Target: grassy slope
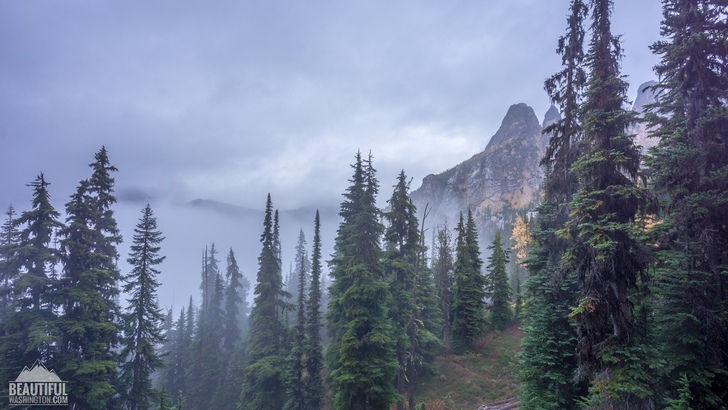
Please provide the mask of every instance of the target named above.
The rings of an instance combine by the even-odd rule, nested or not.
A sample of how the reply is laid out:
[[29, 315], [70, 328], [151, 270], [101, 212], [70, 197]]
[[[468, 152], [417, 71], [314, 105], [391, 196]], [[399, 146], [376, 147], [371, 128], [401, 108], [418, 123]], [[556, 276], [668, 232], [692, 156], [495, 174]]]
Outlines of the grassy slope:
[[502, 332], [491, 332], [478, 342], [470, 354], [459, 356], [448, 354], [441, 356], [436, 361], [437, 374], [417, 383], [416, 397], [418, 403], [425, 402], [428, 410], [475, 410], [478, 405], [516, 397], [520, 387], [514, 375], [516, 368], [516, 355], [519, 350], [523, 334], [517, 326], [513, 326]]

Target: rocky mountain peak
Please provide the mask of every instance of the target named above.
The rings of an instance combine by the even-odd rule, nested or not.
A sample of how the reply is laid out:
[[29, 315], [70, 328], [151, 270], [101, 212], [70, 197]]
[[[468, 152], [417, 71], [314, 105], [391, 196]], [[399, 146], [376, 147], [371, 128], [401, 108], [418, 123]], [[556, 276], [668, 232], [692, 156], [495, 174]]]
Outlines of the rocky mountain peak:
[[[527, 209], [539, 201], [540, 186], [543, 175], [538, 165], [549, 137], [543, 135], [539, 120], [530, 106], [522, 103], [513, 105], [509, 108], [498, 130], [490, 140], [485, 150], [475, 155], [469, 159], [442, 173], [425, 177], [421, 187], [412, 193], [412, 198], [417, 208], [422, 210], [428, 203], [431, 215], [428, 221], [429, 226], [440, 224], [446, 221], [453, 223], [458, 220], [459, 213], [468, 209], [472, 210], [482, 229], [489, 230], [502, 224], [501, 218], [503, 209], [518, 210]], [[483, 226], [484, 221], [490, 221], [491, 227]], [[549, 117], [554, 117], [552, 112]]]
[[540, 129], [539, 121], [532, 108], [524, 103], [518, 103], [510, 106], [497, 132], [492, 137], [484, 150], [488, 151], [507, 142], [514, 136], [518, 136], [536, 129]]
[[560, 120], [561, 116], [559, 110], [553, 105], [552, 104], [545, 114], [544, 117], [542, 124], [542, 127], [545, 128], [550, 125]]
[[651, 87], [657, 85], [657, 81], [649, 81], [642, 84], [638, 87], [638, 93], [633, 105], [633, 111], [641, 114], [643, 112], [645, 105], [651, 104], [656, 101], [654, 92]]

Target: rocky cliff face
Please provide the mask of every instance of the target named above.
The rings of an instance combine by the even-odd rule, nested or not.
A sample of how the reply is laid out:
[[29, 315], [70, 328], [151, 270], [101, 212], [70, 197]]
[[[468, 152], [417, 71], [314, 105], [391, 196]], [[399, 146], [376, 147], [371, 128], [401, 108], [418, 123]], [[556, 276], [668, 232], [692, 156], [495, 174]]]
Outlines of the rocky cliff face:
[[[558, 110], [553, 106], [546, 112], [541, 125], [532, 108], [523, 103], [510, 106], [500, 127], [482, 152], [442, 173], [425, 177], [420, 188], [411, 193], [413, 201], [422, 215], [425, 205], [429, 205], [430, 213], [426, 222], [427, 226], [439, 225], [447, 221], [450, 228], [454, 227], [461, 211], [472, 210], [481, 231], [481, 245], [487, 244], [496, 228], [508, 228], [515, 214], [530, 210], [540, 201], [543, 171], [539, 166], [550, 136], [542, 134], [542, 130], [560, 118]], [[642, 115], [645, 105], [655, 102], [655, 95], [649, 87], [657, 83], [651, 81], [641, 85], [632, 109]], [[647, 137], [648, 129], [639, 122], [627, 132], [635, 134], [635, 142], [643, 148], [643, 152], [649, 147], [655, 145], [657, 141]]]
[[428, 203], [431, 210], [427, 225], [440, 224], [447, 220], [453, 228], [461, 211], [473, 210], [476, 220], [486, 221], [492, 218], [498, 219], [503, 210], [525, 210], [538, 202], [540, 195], [540, 186], [543, 176], [539, 164], [549, 137], [542, 134], [543, 126], [559, 118], [556, 108], [550, 109], [542, 125], [531, 107], [521, 103], [510, 107], [499, 129], [486, 146], [485, 150], [445, 172], [425, 177], [421, 187], [412, 193], [412, 199], [421, 211]]
[[[655, 81], [649, 81], [638, 86], [638, 93], [633, 105], [632, 110], [637, 113], [641, 118], [644, 114], [645, 106], [653, 103], [657, 100], [651, 87], [658, 83]], [[638, 123], [629, 129], [630, 134], [635, 134], [635, 143], [642, 147], [643, 154], [647, 152], [647, 149], [657, 144], [657, 139], [648, 137], [649, 130], [644, 123]]]

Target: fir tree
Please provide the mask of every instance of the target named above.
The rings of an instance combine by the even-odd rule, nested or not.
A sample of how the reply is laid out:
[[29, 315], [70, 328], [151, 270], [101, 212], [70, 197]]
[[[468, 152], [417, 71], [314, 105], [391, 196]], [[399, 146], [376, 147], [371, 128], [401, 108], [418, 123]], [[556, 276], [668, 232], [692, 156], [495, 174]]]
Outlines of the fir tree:
[[197, 330], [190, 347], [190, 363], [187, 373], [187, 385], [189, 406], [195, 409], [208, 407], [221, 408], [217, 389], [219, 385], [223, 358], [221, 353], [224, 336], [223, 311], [223, 280], [219, 271], [213, 280], [214, 285], [208, 308], [201, 307], [197, 322]]
[[343, 219], [339, 226], [335, 246], [336, 253], [330, 263], [333, 280], [330, 289], [329, 309], [326, 315], [331, 328], [332, 341], [327, 351], [333, 408], [352, 410], [388, 408], [399, 397], [392, 385], [398, 366], [391, 336], [391, 327], [387, 320], [387, 309], [390, 297], [381, 263], [380, 238], [384, 230], [379, 220], [380, 212], [375, 205], [378, 186], [370, 156], [368, 161], [363, 161], [358, 151], [353, 167], [354, 173], [339, 214]]
[[724, 1], [708, 0], [664, 0], [661, 32], [665, 38], [652, 46], [652, 51], [662, 57], [655, 70], [661, 79], [656, 88], [658, 98], [650, 117], [654, 137], [659, 137], [659, 142], [647, 160], [655, 191], [660, 200], [662, 221], [654, 229], [658, 245], [655, 296], [655, 312], [661, 355], [665, 360], [665, 371], [660, 383], [668, 399], [696, 409], [728, 408], [728, 298], [726, 273], [728, 269], [728, 232], [724, 226], [728, 216], [728, 105], [728, 51], [726, 47], [728, 10]]
[[578, 377], [591, 383], [589, 406], [595, 408], [610, 407], [640, 409], [653, 407], [647, 372], [648, 352], [645, 345], [646, 329], [644, 321], [633, 308], [640, 303], [641, 285], [647, 285], [642, 249], [631, 233], [644, 194], [637, 184], [640, 158], [632, 136], [625, 134], [635, 119], [635, 114], [625, 109], [627, 84], [619, 74], [621, 50], [618, 38], [612, 35], [610, 27], [611, 0], [592, 0], [591, 40], [586, 59], [589, 75], [581, 111], [584, 151], [572, 167], [580, 185], [570, 204], [572, 211], [567, 226], [576, 231], [579, 240], [565, 256], [567, 262], [579, 274], [580, 301], [572, 314], [578, 325]]
[[[390, 208], [384, 215], [389, 224], [385, 232], [385, 268], [389, 283], [390, 292], [392, 296], [389, 311], [389, 316], [393, 324], [393, 335], [399, 367], [395, 384], [400, 394], [404, 396], [407, 390], [407, 369], [412, 368], [413, 346], [411, 342], [414, 330], [411, 320], [415, 311], [414, 293], [415, 283], [415, 264], [418, 256], [419, 236], [419, 229], [415, 206], [409, 197], [409, 186], [404, 171], [400, 171], [392, 196], [388, 201]], [[396, 404], [398, 410], [404, 410], [404, 398]]]
[[456, 244], [456, 259], [454, 265], [454, 276], [452, 314], [452, 341], [454, 350], [459, 354], [469, 350], [473, 341], [483, 335], [486, 329], [485, 305], [484, 300], [486, 296], [486, 278], [481, 272], [482, 264], [474, 219], [469, 209], [466, 223], [463, 219], [462, 212], [456, 229], [458, 233]]
[[497, 230], [492, 244], [487, 247], [491, 252], [486, 269], [488, 273], [487, 276], [487, 281], [489, 288], [488, 292], [491, 298], [491, 305], [489, 306], [491, 326], [496, 330], [500, 331], [504, 330], [511, 320], [510, 304], [511, 300], [511, 291], [506, 270], [508, 260], [508, 252], [503, 247], [500, 231]]
[[188, 351], [191, 340], [191, 336], [188, 332], [187, 326], [187, 318], [184, 306], [180, 311], [178, 318], [173, 327], [167, 335], [164, 350], [166, 354], [160, 382], [162, 386], [166, 386], [170, 393], [171, 401], [174, 401], [186, 391], [185, 382], [185, 374], [188, 363]]
[[557, 51], [562, 57], [563, 69], [545, 81], [545, 88], [552, 102], [560, 108], [562, 118], [543, 131], [552, 135], [546, 153], [541, 163], [545, 169], [544, 198], [538, 209], [538, 216], [527, 258], [524, 262], [529, 273], [525, 286], [524, 338], [519, 366], [519, 378], [521, 382], [520, 404], [525, 409], [576, 409], [576, 398], [584, 393], [581, 387], [573, 382], [576, 365], [576, 335], [568, 316], [577, 299], [578, 287], [575, 272], [562, 263], [562, 256], [573, 243], [574, 233], [563, 228], [570, 213], [568, 205], [579, 186], [571, 167], [580, 153], [581, 125], [578, 116], [581, 94], [587, 77], [583, 67], [584, 53], [583, 45], [584, 35], [583, 21], [587, 16], [588, 8], [583, 0], [572, 0], [568, 17], [566, 34], [559, 39]]
[[151, 374], [163, 365], [163, 360], [155, 350], [156, 345], [163, 343], [165, 339], [162, 330], [164, 318], [157, 300], [157, 290], [159, 283], [156, 278], [160, 272], [157, 268], [164, 260], [165, 256], [159, 256], [160, 245], [164, 238], [159, 230], [151, 207], [147, 204], [134, 231], [133, 242], [127, 262], [132, 266], [131, 272], [126, 276], [123, 291], [130, 295], [126, 312], [122, 316], [122, 326], [123, 331], [121, 357], [121, 381], [125, 389], [122, 394], [126, 407], [130, 409], [147, 409], [153, 397]]
[[2, 310], [0, 320], [0, 354], [3, 364], [0, 374], [3, 383], [0, 389], [4, 392], [7, 385], [22, 369], [40, 359], [47, 362], [54, 353], [53, 342], [57, 336], [56, 321], [52, 298], [53, 279], [49, 273], [58, 256], [58, 251], [50, 246], [55, 231], [63, 225], [57, 220], [59, 214], [52, 206], [47, 188], [49, 184], [41, 173], [29, 186], [33, 188], [32, 210], [21, 213], [20, 217], [13, 221], [11, 208], [8, 212], [8, 220], [11, 224], [4, 227], [2, 240], [4, 245], [5, 265], [5, 278], [8, 293], [3, 294], [6, 305]]
[[118, 283], [121, 276], [117, 267], [118, 254], [116, 247], [122, 239], [116, 224], [112, 207], [116, 200], [113, 194], [114, 179], [110, 175], [118, 169], [110, 165], [106, 150], [102, 147], [95, 155], [95, 162], [89, 165], [94, 171], [88, 180], [82, 180], [66, 206], [66, 225], [61, 234], [61, 245], [64, 267], [57, 293], [64, 312], [58, 321], [61, 334], [58, 357], [54, 368], [58, 370], [62, 379], [68, 382], [69, 401], [79, 408], [97, 409], [115, 406], [117, 354], [113, 350], [118, 344], [118, 331], [119, 307], [117, 301], [119, 292]]
[[240, 306], [243, 301], [240, 296], [240, 289], [243, 285], [243, 276], [240, 271], [232, 248], [230, 248], [227, 258], [226, 278], [228, 283], [225, 292], [225, 334], [223, 342], [223, 347], [226, 354], [231, 354], [236, 345], [240, 342], [242, 336], [240, 326]]
[[278, 236], [278, 217], [274, 221], [271, 197], [268, 194], [261, 238], [262, 248], [258, 261], [259, 265], [255, 290], [256, 295], [250, 317], [250, 337], [247, 353], [248, 364], [245, 369], [242, 390], [238, 407], [245, 409], [282, 409], [286, 401], [285, 374], [287, 352], [285, 338], [287, 333], [283, 319], [283, 310], [286, 306], [285, 299], [289, 294], [283, 290], [280, 264], [280, 246]]
[[16, 221], [17, 219], [15, 210], [13, 206], [9, 205], [5, 213], [6, 219], [0, 232], [0, 322], [6, 314], [12, 303], [12, 283], [20, 272], [20, 268], [18, 264], [17, 249], [20, 243], [20, 233], [18, 229]]
[[320, 331], [322, 327], [321, 318], [322, 287], [321, 278], [323, 273], [322, 268], [322, 261], [320, 227], [320, 217], [317, 209], [314, 224], [314, 233], [311, 266], [311, 280], [309, 291], [308, 302], [306, 308], [306, 342], [304, 354], [305, 358], [305, 366], [308, 376], [305, 380], [305, 409], [322, 409], [325, 392], [322, 376], [324, 361], [322, 343]]
[[304, 247], [305, 243], [305, 238], [301, 229], [297, 250], [297, 287], [296, 291], [297, 297], [297, 317], [293, 335], [292, 348], [289, 357], [287, 384], [288, 400], [285, 405], [284, 409], [289, 410], [302, 410], [306, 409], [306, 391], [305, 368], [306, 322], [305, 308], [306, 304], [305, 292], [306, 276], [306, 264], [307, 258]]

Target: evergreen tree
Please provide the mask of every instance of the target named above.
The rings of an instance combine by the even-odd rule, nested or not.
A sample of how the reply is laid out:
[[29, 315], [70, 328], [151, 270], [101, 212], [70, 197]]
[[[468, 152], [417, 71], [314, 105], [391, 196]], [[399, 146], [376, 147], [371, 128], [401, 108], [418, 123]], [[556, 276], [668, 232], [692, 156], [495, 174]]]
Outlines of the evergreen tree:
[[286, 304], [285, 299], [290, 295], [283, 288], [280, 264], [280, 247], [278, 235], [278, 217], [274, 222], [272, 202], [269, 194], [267, 198], [263, 229], [261, 237], [262, 249], [258, 259], [259, 265], [255, 290], [256, 295], [250, 317], [250, 337], [247, 353], [248, 364], [245, 370], [239, 408], [244, 409], [282, 409], [286, 401], [285, 373], [287, 352], [286, 347], [286, 328], [283, 315]]
[[660, 139], [647, 160], [655, 191], [660, 200], [662, 221], [654, 229], [658, 245], [655, 294], [655, 312], [661, 357], [665, 358], [664, 373], [659, 383], [669, 400], [680, 400], [692, 409], [728, 408], [728, 286], [728, 233], [725, 223], [728, 218], [728, 104], [728, 51], [726, 47], [728, 8], [724, 0], [664, 0], [661, 32], [665, 38], [652, 46], [652, 51], [662, 57], [655, 70], [661, 79], [656, 87], [658, 98], [651, 115], [652, 135]]
[[549, 145], [541, 164], [545, 168], [544, 199], [537, 209], [538, 216], [527, 258], [524, 262], [529, 273], [525, 286], [524, 338], [519, 366], [519, 378], [521, 382], [520, 404], [525, 409], [573, 409], [577, 407], [576, 399], [584, 393], [582, 385], [573, 383], [576, 366], [576, 335], [568, 316], [573, 305], [577, 303], [578, 287], [575, 272], [562, 262], [562, 256], [573, 243], [571, 239], [576, 236], [572, 230], [563, 229], [570, 213], [569, 204], [578, 187], [578, 182], [572, 170], [572, 165], [580, 153], [581, 127], [578, 114], [582, 91], [586, 81], [586, 73], [583, 67], [584, 55], [583, 43], [584, 35], [583, 21], [589, 11], [583, 0], [572, 0], [568, 17], [566, 34], [559, 39], [557, 51], [562, 57], [563, 69], [545, 81], [545, 88], [553, 103], [560, 108], [562, 118], [543, 131], [551, 134]]
[[586, 59], [589, 75], [581, 111], [584, 151], [572, 167], [580, 185], [570, 205], [572, 210], [567, 226], [575, 230], [578, 236], [577, 243], [565, 254], [566, 261], [579, 274], [580, 300], [572, 314], [578, 325], [578, 378], [591, 382], [589, 402], [591, 408], [613, 407], [637, 409], [653, 407], [647, 372], [649, 353], [645, 346], [646, 329], [643, 316], [636, 314], [634, 306], [641, 304], [641, 292], [648, 281], [645, 275], [645, 265], [641, 247], [631, 234], [644, 192], [636, 183], [640, 167], [639, 151], [627, 129], [635, 121], [635, 114], [625, 109], [627, 84], [619, 74], [621, 50], [618, 38], [612, 35], [610, 27], [611, 0], [592, 0], [591, 40]]
[[12, 283], [20, 272], [20, 267], [18, 266], [17, 249], [20, 243], [20, 233], [17, 226], [16, 219], [16, 213], [13, 206], [9, 205], [5, 213], [6, 219], [0, 232], [0, 322], [8, 312], [5, 310], [10, 308], [12, 304]]
[[305, 295], [306, 273], [306, 264], [307, 258], [304, 247], [305, 243], [305, 238], [301, 229], [297, 250], [297, 287], [296, 291], [297, 297], [297, 317], [293, 335], [292, 348], [288, 359], [289, 361], [287, 383], [288, 400], [284, 408], [288, 410], [306, 410], [306, 405], [305, 354], [306, 336], [306, 317], [305, 313], [306, 300]]
[[446, 349], [450, 348], [450, 340], [452, 321], [452, 288], [454, 281], [453, 252], [451, 242], [451, 237], [446, 225], [437, 229], [437, 241], [435, 245], [435, 259], [433, 262], [433, 271], [434, 281], [442, 314], [442, 338]]
[[3, 228], [3, 240], [5, 260], [5, 279], [8, 292], [3, 295], [6, 305], [2, 310], [0, 320], [0, 356], [3, 364], [0, 374], [2, 378], [2, 391], [6, 391], [7, 382], [13, 380], [25, 366], [30, 366], [37, 360], [48, 361], [54, 353], [53, 342], [57, 336], [56, 317], [52, 301], [53, 278], [49, 275], [51, 267], [58, 258], [58, 250], [49, 247], [56, 230], [62, 226], [58, 220], [59, 214], [52, 206], [47, 188], [49, 184], [41, 173], [29, 186], [33, 188], [32, 210], [22, 213], [18, 219], [12, 220], [12, 210], [8, 210], [8, 220], [13, 223]]
[[317, 209], [314, 224], [314, 233], [311, 266], [311, 280], [309, 291], [308, 302], [306, 306], [306, 343], [304, 352], [305, 360], [305, 368], [308, 376], [305, 380], [305, 403], [304, 408], [311, 409], [320, 409], [323, 405], [323, 400], [326, 392], [323, 382], [322, 373], [324, 362], [322, 343], [320, 331], [322, 327], [321, 305], [322, 299], [321, 291], [322, 287], [321, 278], [323, 273], [322, 268], [322, 261], [320, 227], [320, 217]]
[[508, 280], [506, 269], [508, 261], [508, 252], [503, 247], [500, 231], [497, 230], [492, 244], [487, 247], [492, 252], [488, 260], [487, 273], [488, 292], [491, 298], [490, 313], [491, 326], [496, 330], [503, 331], [510, 322], [511, 318], [510, 306], [511, 300], [511, 290]]
[[122, 239], [115, 220], [112, 207], [116, 200], [113, 194], [114, 179], [110, 175], [118, 170], [110, 164], [106, 150], [103, 146], [95, 155], [95, 162], [89, 165], [94, 171], [88, 180], [82, 180], [66, 206], [66, 225], [62, 232], [61, 249], [63, 253], [64, 270], [56, 293], [62, 304], [63, 313], [59, 319], [61, 338], [59, 345], [59, 355], [53, 367], [58, 370], [62, 379], [68, 382], [69, 401], [76, 407], [87, 409], [118, 407], [115, 401], [117, 391], [116, 378], [117, 355], [114, 350], [118, 344], [118, 329], [119, 309], [118, 302], [120, 274], [116, 264], [118, 257], [116, 246]]
[[220, 378], [223, 358], [221, 354], [224, 336], [223, 311], [223, 280], [219, 271], [213, 280], [214, 285], [208, 308], [201, 307], [197, 322], [197, 330], [190, 346], [190, 363], [187, 376], [187, 386], [189, 407], [194, 409], [211, 407], [216, 408], [221, 408], [217, 394]]
[[187, 326], [187, 318], [184, 306], [180, 311], [178, 318], [173, 327], [167, 335], [164, 350], [166, 354], [160, 380], [161, 385], [166, 387], [170, 393], [171, 401], [174, 401], [186, 391], [185, 382], [185, 375], [188, 362], [188, 351], [191, 340], [191, 336], [188, 332]]
[[458, 233], [456, 244], [456, 259], [454, 265], [453, 304], [452, 305], [452, 341], [454, 350], [458, 353], [462, 353], [468, 351], [473, 341], [483, 335], [486, 329], [485, 305], [486, 289], [487, 282], [485, 276], [481, 273], [482, 263], [475, 224], [471, 211], [468, 209], [467, 224], [463, 219], [462, 212], [456, 229]]
[[[298, 300], [299, 279], [302, 275], [305, 279], [304, 286], [310, 281], [309, 275], [310, 276], [311, 265], [305, 247], [307, 243], [302, 228], [299, 233], [295, 256], [294, 268], [289, 275], [290, 277], [286, 283], [286, 289], [292, 296], [293, 302]], [[303, 266], [303, 276], [300, 271]]]
[[223, 342], [223, 347], [226, 354], [231, 354], [236, 345], [240, 342], [242, 336], [240, 326], [240, 312], [239, 308], [242, 302], [240, 295], [240, 289], [243, 285], [243, 276], [240, 271], [232, 248], [230, 248], [227, 258], [226, 280], [228, 284], [225, 290], [225, 334]]
[[[409, 186], [404, 171], [400, 171], [392, 196], [388, 201], [390, 208], [384, 215], [389, 224], [385, 232], [385, 268], [389, 283], [390, 292], [392, 296], [389, 311], [389, 316], [392, 323], [393, 337], [399, 367], [395, 383], [400, 394], [404, 396], [407, 390], [407, 369], [412, 368], [413, 346], [411, 342], [414, 330], [411, 320], [415, 311], [415, 303], [413, 299], [415, 286], [415, 264], [418, 256], [419, 236], [419, 228], [416, 213], [416, 209], [409, 196]], [[404, 410], [404, 397], [397, 404], [397, 410]]]
[[330, 289], [329, 309], [326, 316], [331, 327], [332, 341], [327, 351], [327, 356], [333, 408], [352, 410], [388, 408], [391, 403], [397, 400], [398, 395], [392, 384], [398, 367], [391, 337], [391, 326], [387, 320], [387, 310], [390, 296], [381, 264], [381, 254], [380, 239], [384, 229], [379, 220], [380, 212], [375, 205], [378, 186], [370, 155], [368, 162], [363, 160], [357, 151], [353, 175], [341, 206], [340, 215], [343, 219], [339, 226], [335, 243], [336, 253], [330, 263], [333, 280]]
[[121, 381], [124, 388], [122, 395], [126, 407], [133, 410], [148, 409], [154, 394], [150, 375], [163, 365], [163, 359], [155, 350], [156, 345], [163, 343], [165, 339], [162, 330], [164, 318], [157, 300], [157, 290], [159, 283], [156, 278], [160, 272], [156, 267], [164, 261], [165, 257], [159, 255], [160, 245], [164, 238], [159, 230], [151, 207], [147, 204], [134, 231], [133, 242], [127, 262], [132, 266], [131, 272], [126, 276], [123, 291], [130, 295], [126, 311], [122, 316], [122, 349], [120, 354], [121, 364]]

